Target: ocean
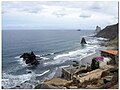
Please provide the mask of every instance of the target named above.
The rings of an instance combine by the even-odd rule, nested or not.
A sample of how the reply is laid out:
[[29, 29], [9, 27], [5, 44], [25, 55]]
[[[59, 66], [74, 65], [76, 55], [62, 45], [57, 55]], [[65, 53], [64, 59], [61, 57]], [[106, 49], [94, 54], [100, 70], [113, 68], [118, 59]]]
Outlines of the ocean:
[[[5, 88], [12, 88], [23, 83], [27, 83], [23, 85], [25, 89], [26, 88], [33, 88], [35, 84], [44, 80], [52, 78], [55, 74], [58, 69], [64, 67], [71, 65], [72, 65], [74, 60], [79, 62], [80, 63], [81, 59], [90, 55], [94, 54], [96, 50], [100, 48], [100, 44], [99, 46], [100, 40], [97, 39], [99, 38], [93, 37], [89, 37], [94, 34], [94, 30], [83, 30], [79, 31], [73, 30], [2, 30], [2, 86]], [[29, 54], [32, 50], [38, 57], [42, 58], [39, 65], [35, 66], [26, 65], [25, 62], [19, 57], [24, 53], [29, 52]], [[82, 37], [84, 37], [87, 43], [85, 46], [81, 46], [80, 42]]]

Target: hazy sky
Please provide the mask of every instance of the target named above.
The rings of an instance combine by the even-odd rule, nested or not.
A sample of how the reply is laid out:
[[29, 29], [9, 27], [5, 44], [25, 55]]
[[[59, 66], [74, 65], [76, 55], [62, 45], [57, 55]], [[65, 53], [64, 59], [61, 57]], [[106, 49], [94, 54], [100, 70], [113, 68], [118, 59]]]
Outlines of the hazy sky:
[[2, 28], [5, 29], [80, 29], [92, 29], [94, 30], [96, 26], [97, 25], [103, 28], [108, 25], [117, 23], [118, 21], [118, 3], [117, 1], [113, 2], [102, 2], [104, 1], [98, 2], [99, 1], [95, 2], [77, 1], [75, 2], [73, 1], [34, 1], [32, 2], [28, 1], [24, 2], [26, 1], [19, 2], [21, 1], [15, 2], [17, 1], [3, 1], [2, 4]]

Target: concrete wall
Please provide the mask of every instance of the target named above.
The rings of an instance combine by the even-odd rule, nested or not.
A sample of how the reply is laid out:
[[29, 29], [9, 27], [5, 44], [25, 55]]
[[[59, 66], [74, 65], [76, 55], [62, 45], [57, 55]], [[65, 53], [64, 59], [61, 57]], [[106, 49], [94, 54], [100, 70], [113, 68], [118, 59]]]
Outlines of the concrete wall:
[[63, 78], [67, 80], [71, 80], [72, 78], [72, 76], [69, 72], [62, 68], [62, 78]]

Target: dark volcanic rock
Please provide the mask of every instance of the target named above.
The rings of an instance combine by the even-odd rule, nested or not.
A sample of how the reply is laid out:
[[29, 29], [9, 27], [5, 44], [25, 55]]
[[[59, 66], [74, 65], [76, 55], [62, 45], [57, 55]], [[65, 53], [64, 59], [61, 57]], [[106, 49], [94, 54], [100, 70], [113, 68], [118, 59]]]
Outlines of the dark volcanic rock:
[[83, 39], [82, 37], [81, 44], [87, 44], [84, 37]]
[[118, 22], [117, 24], [108, 26], [106, 27], [102, 30], [97, 33], [98, 34], [94, 36], [99, 37], [110, 39], [111, 40], [117, 37], [118, 35]]
[[26, 64], [36, 65], [40, 63], [39, 62], [36, 58], [35, 54], [32, 52], [30, 53], [25, 53], [19, 57], [24, 59], [22, 60], [24, 60]]

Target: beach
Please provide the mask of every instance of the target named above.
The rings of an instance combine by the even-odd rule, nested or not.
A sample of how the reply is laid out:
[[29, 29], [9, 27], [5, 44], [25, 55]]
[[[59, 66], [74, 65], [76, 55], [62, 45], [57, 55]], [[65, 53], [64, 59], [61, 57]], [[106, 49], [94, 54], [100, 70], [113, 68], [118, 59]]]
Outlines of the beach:
[[89, 64], [90, 65], [93, 58], [96, 57], [100, 56], [100, 51], [98, 50], [93, 54], [88, 56], [82, 59], [80, 60], [82, 61], [80, 61], [82, 65], [86, 65]]

